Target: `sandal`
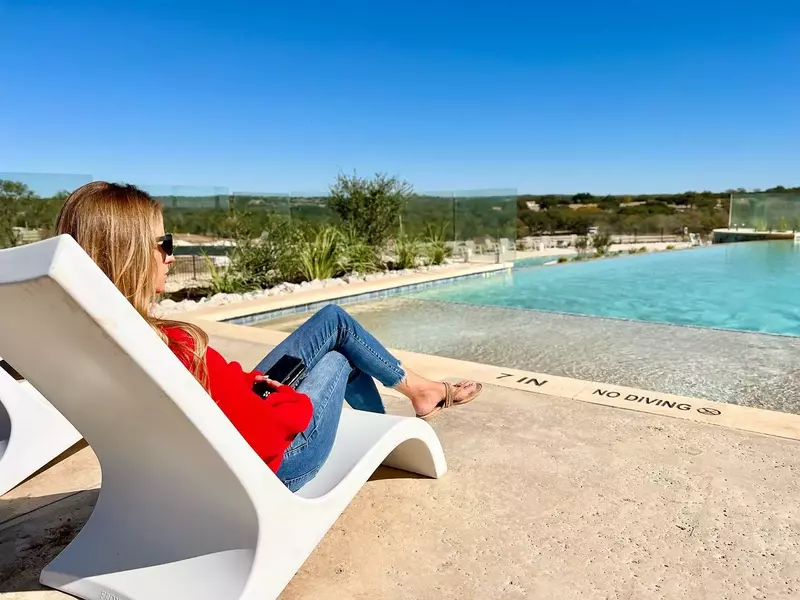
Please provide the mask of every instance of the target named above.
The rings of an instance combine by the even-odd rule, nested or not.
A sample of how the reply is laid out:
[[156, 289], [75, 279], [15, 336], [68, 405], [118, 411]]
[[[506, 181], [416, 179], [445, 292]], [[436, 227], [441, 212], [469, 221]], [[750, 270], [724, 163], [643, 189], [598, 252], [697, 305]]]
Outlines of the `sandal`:
[[[477, 382], [462, 381], [456, 384], [452, 384], [448, 382], [443, 382], [445, 386], [445, 398], [439, 402], [436, 406], [427, 413], [423, 415], [417, 414], [417, 417], [427, 421], [443, 409], [453, 406], [458, 406], [469, 403], [477, 397], [482, 391], [482, 384]], [[470, 394], [463, 398], [457, 398], [459, 392], [465, 387], [474, 383], [476, 389], [474, 393]]]

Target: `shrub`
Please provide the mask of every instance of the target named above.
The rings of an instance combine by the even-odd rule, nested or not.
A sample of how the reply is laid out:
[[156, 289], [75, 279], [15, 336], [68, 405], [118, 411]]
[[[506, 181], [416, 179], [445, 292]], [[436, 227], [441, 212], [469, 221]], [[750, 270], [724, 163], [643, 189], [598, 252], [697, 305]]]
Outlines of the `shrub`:
[[602, 256], [606, 254], [608, 250], [612, 243], [611, 235], [607, 233], [599, 233], [592, 237], [592, 245], [595, 249], [598, 256]]
[[213, 258], [209, 256], [204, 251], [203, 257], [206, 262], [211, 277], [210, 282], [210, 288], [213, 293], [239, 293], [249, 291], [244, 289], [245, 284], [234, 270], [229, 267], [219, 267], [213, 262]]
[[345, 224], [353, 228], [356, 234], [373, 248], [383, 246], [393, 232], [397, 230], [402, 212], [413, 192], [412, 188], [409, 184], [394, 177], [378, 173], [371, 179], [339, 174], [335, 183], [331, 186], [328, 204], [342, 219]]
[[666, 250], [673, 250], [677, 247], [675, 245], [671, 244], [666, 246]]
[[576, 250], [578, 254], [578, 258], [585, 258], [588, 253], [588, 249], [590, 244], [587, 236], [580, 236], [576, 239], [575, 246]]
[[266, 221], [260, 237], [255, 239], [246, 233], [244, 229], [238, 228], [233, 232], [234, 244], [229, 254], [230, 266], [224, 269], [218, 268], [206, 257], [211, 273], [211, 285], [214, 292], [239, 293], [268, 287], [284, 281], [296, 281], [301, 276], [295, 250], [304, 243], [300, 231], [289, 222], [278, 217]]
[[356, 272], [364, 274], [382, 270], [383, 266], [378, 249], [371, 246], [357, 235], [354, 228], [350, 227], [345, 227], [341, 235], [341, 241], [339, 257], [340, 266], [343, 272], [348, 273]]
[[340, 251], [342, 246], [342, 235], [339, 230], [329, 225], [311, 233], [301, 242], [297, 249], [298, 271], [306, 280], [329, 279], [341, 273]]
[[399, 270], [416, 268], [420, 255], [420, 247], [417, 239], [402, 235], [396, 241], [396, 260], [394, 264], [394, 268]]
[[447, 247], [445, 240], [445, 233], [449, 224], [445, 222], [438, 227], [429, 224], [426, 229], [427, 233], [425, 243], [425, 254], [429, 265], [439, 265], [444, 263], [446, 259], [452, 254], [451, 248]]

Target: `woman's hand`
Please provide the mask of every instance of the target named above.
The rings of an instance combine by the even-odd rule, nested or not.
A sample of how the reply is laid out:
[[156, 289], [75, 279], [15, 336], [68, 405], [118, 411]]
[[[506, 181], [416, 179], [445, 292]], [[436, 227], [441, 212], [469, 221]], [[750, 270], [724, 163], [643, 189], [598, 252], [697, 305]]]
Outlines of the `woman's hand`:
[[269, 378], [264, 375], [257, 375], [254, 379], [255, 383], [256, 382], [264, 381], [274, 392], [282, 386], [280, 382], [273, 380]]

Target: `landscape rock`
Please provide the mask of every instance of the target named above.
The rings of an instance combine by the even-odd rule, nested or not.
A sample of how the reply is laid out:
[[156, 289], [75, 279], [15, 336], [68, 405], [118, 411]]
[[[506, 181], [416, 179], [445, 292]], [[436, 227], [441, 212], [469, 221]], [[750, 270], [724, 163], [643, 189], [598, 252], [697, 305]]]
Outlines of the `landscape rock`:
[[[448, 268], [456, 262], [448, 258], [445, 264], [428, 266], [421, 265], [414, 268], [391, 271], [380, 271], [368, 274], [354, 272], [341, 277], [322, 280], [318, 279], [297, 284], [285, 282], [267, 289], [256, 289], [243, 294], [235, 293], [230, 294], [218, 293], [211, 296], [201, 298], [197, 301], [186, 299], [179, 302], [169, 299], [165, 299], [152, 307], [153, 314], [161, 317], [170, 314], [195, 310], [199, 308], [208, 306], [217, 307], [246, 300], [255, 300], [275, 296], [290, 294], [298, 290], [302, 291], [341, 286], [360, 282], [381, 280], [387, 278], [395, 278], [418, 273], [424, 273]], [[177, 288], [186, 287], [185, 281], [183, 285]]]
[[221, 306], [227, 303], [227, 294], [220, 293], [214, 295], [209, 298], [207, 304], [211, 306]]

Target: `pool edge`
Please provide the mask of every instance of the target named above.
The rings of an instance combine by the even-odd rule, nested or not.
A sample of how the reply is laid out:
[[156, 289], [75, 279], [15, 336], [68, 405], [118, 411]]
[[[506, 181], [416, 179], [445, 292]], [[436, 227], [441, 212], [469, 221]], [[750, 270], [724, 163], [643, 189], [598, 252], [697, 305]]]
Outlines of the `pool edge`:
[[205, 321], [222, 322], [243, 325], [294, 314], [300, 314], [330, 303], [344, 304], [381, 298], [401, 294], [425, 288], [474, 278], [487, 277], [508, 273], [513, 270], [513, 263], [506, 262], [487, 265], [472, 264], [429, 272], [357, 283], [253, 300], [247, 300], [226, 305], [198, 309], [181, 313], [169, 314], [185, 319], [190, 318], [199, 318]]
[[[623, 386], [550, 375], [532, 371], [502, 367], [426, 354], [391, 349], [393, 353], [407, 366], [427, 376], [438, 379], [453, 378], [472, 379], [488, 384], [560, 398], [669, 417], [744, 431], [800, 441], [800, 415], [708, 400], [662, 393]], [[188, 313], [186, 319], [200, 326], [211, 335], [249, 342], [276, 345], [287, 337], [289, 333], [263, 328], [258, 328], [207, 319], [200, 315]]]

